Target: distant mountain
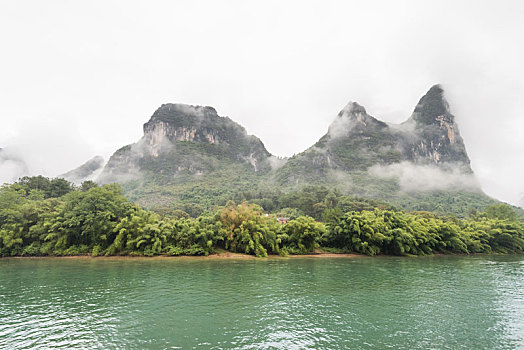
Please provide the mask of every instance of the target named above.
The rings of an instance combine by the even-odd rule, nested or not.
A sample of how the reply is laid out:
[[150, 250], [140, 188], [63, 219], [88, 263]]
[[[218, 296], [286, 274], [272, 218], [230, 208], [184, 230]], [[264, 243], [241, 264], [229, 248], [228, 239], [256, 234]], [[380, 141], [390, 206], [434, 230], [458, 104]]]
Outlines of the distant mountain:
[[258, 192], [258, 197], [273, 191], [285, 192], [311, 185], [319, 185], [337, 189], [343, 193], [388, 201], [411, 210], [435, 210], [454, 212], [451, 208], [478, 209], [495, 202], [481, 191], [472, 171], [464, 143], [455, 120], [444, 97], [443, 89], [435, 84], [420, 100], [411, 116], [402, 124], [389, 124], [372, 117], [357, 103], [349, 103], [337, 116], [325, 135], [309, 149], [289, 159], [280, 159], [271, 155], [257, 137], [248, 135], [243, 127], [226, 117], [220, 117], [214, 108], [176, 104], [163, 104], [144, 126], [144, 135], [137, 143], [123, 147], [113, 154], [98, 179], [102, 183], [121, 182], [128, 197], [147, 207], [164, 206], [176, 207], [181, 203], [207, 207], [224, 202], [232, 198], [247, 198]]
[[104, 166], [104, 158], [100, 156], [96, 156], [91, 159], [77, 168], [58, 176], [76, 184], [80, 184], [87, 180], [95, 180], [100, 173]]

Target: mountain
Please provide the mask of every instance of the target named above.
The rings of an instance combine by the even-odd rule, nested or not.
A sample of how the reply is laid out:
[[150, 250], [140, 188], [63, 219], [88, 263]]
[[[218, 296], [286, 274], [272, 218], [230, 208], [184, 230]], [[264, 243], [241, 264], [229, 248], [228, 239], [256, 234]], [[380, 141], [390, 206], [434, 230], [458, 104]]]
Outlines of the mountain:
[[459, 166], [461, 171], [471, 173], [470, 160], [467, 154], [463, 139], [460, 135], [454, 116], [449, 112], [449, 106], [444, 97], [444, 92], [440, 85], [434, 85], [420, 100], [411, 116], [406, 122], [401, 125], [404, 127], [404, 143], [403, 156], [408, 160], [414, 161], [418, 163], [453, 164], [453, 166]]
[[421, 98], [410, 117], [401, 124], [385, 123], [368, 114], [365, 108], [357, 103], [351, 102], [341, 111], [329, 127], [328, 131], [320, 140], [307, 150], [293, 157], [283, 166], [276, 171], [274, 177], [277, 183], [284, 187], [299, 187], [310, 184], [325, 185], [336, 187], [348, 194], [364, 197], [384, 200], [410, 210], [450, 211], [455, 212], [462, 206], [465, 210], [478, 209], [493, 203], [493, 200], [483, 193], [473, 173], [463, 140], [440, 85], [435, 85]]
[[143, 127], [144, 135], [137, 143], [123, 147], [114, 153], [109, 160], [98, 180], [102, 183], [117, 182], [127, 184], [124, 188], [130, 197], [145, 206], [165, 204], [181, 196], [192, 196], [198, 201], [199, 197], [218, 196], [230, 187], [249, 189], [272, 171], [272, 163], [276, 158], [269, 153], [258, 137], [248, 135], [244, 128], [229, 118], [219, 116], [214, 108], [179, 104], [165, 104], [156, 110], [150, 119]]
[[96, 156], [91, 159], [77, 168], [58, 176], [58, 177], [63, 178], [75, 184], [79, 184], [87, 180], [94, 180], [98, 175], [104, 166], [104, 158], [100, 156]]
[[199, 176], [212, 173], [220, 169], [226, 163], [233, 163], [237, 165], [244, 166], [254, 172], [267, 172], [271, 168], [268, 160], [271, 156], [262, 143], [257, 137], [248, 135], [243, 127], [226, 117], [220, 117], [214, 108], [179, 104], [163, 104], [143, 127], [144, 135], [137, 143], [120, 148], [110, 159], [100, 177], [101, 182], [125, 181], [143, 178], [143, 175], [148, 175], [163, 183], [177, 183], [179, 175], [192, 175]]
[[345, 174], [356, 173], [378, 166], [386, 167], [395, 164], [408, 163], [413, 166], [424, 166], [445, 171], [453, 171], [465, 174], [471, 174], [470, 161], [453, 115], [449, 111], [449, 107], [444, 98], [442, 88], [436, 84], [420, 100], [410, 118], [405, 122], [399, 125], [385, 123], [369, 115], [364, 108], [357, 103], [351, 102], [340, 112], [335, 120], [330, 126], [327, 133], [314, 146], [290, 159], [277, 173], [278, 181], [284, 184], [306, 183], [332, 179], [336, 182], [341, 172]]
[[137, 143], [123, 147], [113, 154], [98, 180], [103, 183], [122, 182], [126, 194], [132, 199], [147, 207], [190, 205], [205, 209], [215, 204], [223, 204], [230, 199], [261, 198], [266, 205], [271, 204], [265, 193], [285, 193], [313, 185], [336, 188], [344, 194], [384, 200], [411, 210], [431, 210], [452, 211], [462, 206], [464, 210], [481, 208], [495, 202], [481, 191], [470, 166], [470, 161], [457, 124], [444, 97], [444, 90], [436, 84], [422, 97], [409, 118], [402, 124], [386, 123], [368, 114], [364, 107], [354, 102], [347, 104], [333, 121], [325, 135], [307, 150], [289, 159], [280, 159], [271, 155], [257, 136], [247, 135], [244, 128], [227, 117], [220, 117], [214, 108], [179, 104], [163, 104], [143, 127], [144, 135]]

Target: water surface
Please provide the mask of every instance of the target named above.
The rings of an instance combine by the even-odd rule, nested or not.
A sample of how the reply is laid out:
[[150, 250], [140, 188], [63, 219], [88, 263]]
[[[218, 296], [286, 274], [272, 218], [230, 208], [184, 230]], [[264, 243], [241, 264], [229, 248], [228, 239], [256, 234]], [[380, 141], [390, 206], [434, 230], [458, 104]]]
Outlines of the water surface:
[[386, 349], [524, 349], [524, 256], [510, 256], [394, 258], [343, 258], [246, 259], [236, 260], [212, 259], [0, 259], [0, 349], [70, 348], [133, 349]]

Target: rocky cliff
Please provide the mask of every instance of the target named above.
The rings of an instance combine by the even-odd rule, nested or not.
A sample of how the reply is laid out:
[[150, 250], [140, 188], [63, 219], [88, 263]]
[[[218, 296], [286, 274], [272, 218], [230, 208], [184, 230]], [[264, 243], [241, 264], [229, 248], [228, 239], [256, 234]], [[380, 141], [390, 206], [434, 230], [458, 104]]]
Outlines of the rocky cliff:
[[[420, 100], [411, 116], [406, 122], [401, 125], [407, 133], [405, 139], [403, 154], [406, 159], [420, 163], [429, 163], [440, 164], [451, 163], [461, 166], [463, 171], [467, 172], [471, 172], [470, 161], [466, 151], [464, 142], [459, 132], [454, 116], [450, 113], [449, 106], [444, 97], [444, 92], [440, 85], [434, 85]], [[413, 139], [408, 138], [414, 135]]]
[[103, 172], [99, 178], [100, 182], [110, 182], [114, 181], [123, 182], [145, 178], [153, 178], [165, 184], [179, 182], [180, 175], [188, 175], [199, 176], [211, 174], [232, 164], [238, 165], [248, 168], [254, 173], [265, 173], [271, 170], [269, 160], [271, 155], [257, 137], [249, 135], [243, 127], [226, 117], [219, 116], [214, 108], [179, 104], [165, 104], [158, 108], [147, 123], [143, 126], [144, 135], [137, 143], [123, 147], [111, 157]]

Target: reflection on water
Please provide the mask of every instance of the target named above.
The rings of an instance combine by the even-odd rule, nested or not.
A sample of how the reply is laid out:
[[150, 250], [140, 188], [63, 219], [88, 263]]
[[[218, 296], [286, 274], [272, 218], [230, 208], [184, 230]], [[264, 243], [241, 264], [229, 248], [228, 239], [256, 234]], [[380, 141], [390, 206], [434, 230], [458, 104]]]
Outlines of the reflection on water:
[[274, 349], [347, 349], [391, 348], [396, 349], [507, 349], [524, 348], [524, 256], [468, 257], [317, 259], [308, 258], [243, 260], [203, 259], [0, 259], [0, 349], [69, 348], [138, 349], [207, 348]]

